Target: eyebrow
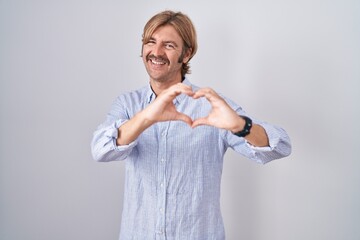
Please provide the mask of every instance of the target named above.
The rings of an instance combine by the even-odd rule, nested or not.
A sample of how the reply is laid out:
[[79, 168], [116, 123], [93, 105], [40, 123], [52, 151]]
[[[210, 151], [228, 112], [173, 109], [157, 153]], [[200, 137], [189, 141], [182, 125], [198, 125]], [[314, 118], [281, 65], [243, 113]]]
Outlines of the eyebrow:
[[[169, 44], [169, 43], [175, 45], [173, 46], [178, 47], [178, 44], [176, 42], [169, 40], [167, 41], [162, 41], [162, 43]], [[150, 37], [149, 41], [150, 40], [156, 41], [157, 40], [153, 37]]]

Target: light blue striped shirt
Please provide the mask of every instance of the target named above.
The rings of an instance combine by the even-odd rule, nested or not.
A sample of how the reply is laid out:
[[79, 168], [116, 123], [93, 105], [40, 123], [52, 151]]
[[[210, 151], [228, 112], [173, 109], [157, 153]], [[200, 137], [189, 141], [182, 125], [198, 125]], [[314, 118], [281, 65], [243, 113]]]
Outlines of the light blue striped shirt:
[[[158, 122], [144, 131], [137, 140], [128, 145], [116, 146], [116, 140], [119, 126], [150, 104], [156, 97], [149, 85], [138, 90], [120, 95], [113, 104], [105, 122], [98, 127], [94, 134], [91, 145], [94, 160], [104, 162], [118, 160], [125, 160], [125, 188], [120, 239], [125, 240], [151, 240], [155, 239], [170, 240], [225, 240], [225, 233], [220, 208], [220, 186], [224, 154], [228, 147], [233, 149], [242, 155], [259, 163], [266, 163], [272, 160], [284, 157], [290, 154], [291, 148], [289, 137], [283, 129], [267, 123], [258, 121], [253, 119], [253, 122], [259, 124], [265, 128], [270, 143], [270, 147], [255, 147], [246, 142], [244, 138], [238, 137], [229, 131], [209, 126], [200, 126], [193, 129], [181, 121]], [[178, 111], [186, 114], [193, 119], [206, 116], [211, 111], [211, 106], [205, 98], [195, 100], [185, 95], [181, 94], [174, 99], [174, 103]], [[240, 115], [246, 115], [243, 109], [225, 97], [229, 105]], [[183, 83], [191, 86], [195, 92], [198, 88], [185, 79]]]

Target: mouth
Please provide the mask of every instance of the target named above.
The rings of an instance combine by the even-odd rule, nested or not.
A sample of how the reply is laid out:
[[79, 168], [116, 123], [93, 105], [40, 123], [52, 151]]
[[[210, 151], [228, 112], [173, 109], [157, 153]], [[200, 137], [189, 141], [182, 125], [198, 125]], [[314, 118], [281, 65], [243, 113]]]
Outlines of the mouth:
[[155, 64], [156, 65], [164, 65], [167, 63], [163, 61], [158, 61], [154, 59], [150, 59], [151, 63]]
[[148, 56], [146, 60], [151, 62], [153, 64], [159, 66], [169, 64], [169, 60], [167, 58], [161, 57], [156, 57], [153, 55], [149, 55], [151, 56]]

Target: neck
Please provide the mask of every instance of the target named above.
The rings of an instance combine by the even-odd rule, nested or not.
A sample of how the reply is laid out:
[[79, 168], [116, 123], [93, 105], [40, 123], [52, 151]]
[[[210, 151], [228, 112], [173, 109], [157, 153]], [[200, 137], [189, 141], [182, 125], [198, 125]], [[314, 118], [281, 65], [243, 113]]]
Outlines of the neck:
[[177, 84], [182, 82], [182, 77], [180, 77], [172, 80], [160, 81], [152, 79], [150, 79], [150, 84], [152, 89], [157, 96], [163, 91], [167, 89], [173, 85]]

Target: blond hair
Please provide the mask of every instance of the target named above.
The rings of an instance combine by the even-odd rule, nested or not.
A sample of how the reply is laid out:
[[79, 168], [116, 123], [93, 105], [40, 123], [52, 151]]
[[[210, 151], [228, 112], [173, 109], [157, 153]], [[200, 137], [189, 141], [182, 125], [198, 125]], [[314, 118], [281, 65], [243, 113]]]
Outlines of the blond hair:
[[190, 68], [189, 63], [190, 59], [194, 56], [197, 50], [197, 39], [196, 32], [194, 26], [192, 22], [187, 15], [180, 12], [175, 12], [167, 10], [159, 13], [155, 15], [148, 21], [144, 27], [142, 38], [143, 45], [147, 43], [150, 39], [155, 31], [160, 27], [167, 25], [173, 26], [183, 40], [184, 45], [181, 56], [180, 55], [179, 61], [181, 62], [184, 55], [190, 48], [190, 52], [191, 50], [189, 61], [185, 63], [183, 63], [181, 73], [183, 78], [186, 74], [190, 73]]

